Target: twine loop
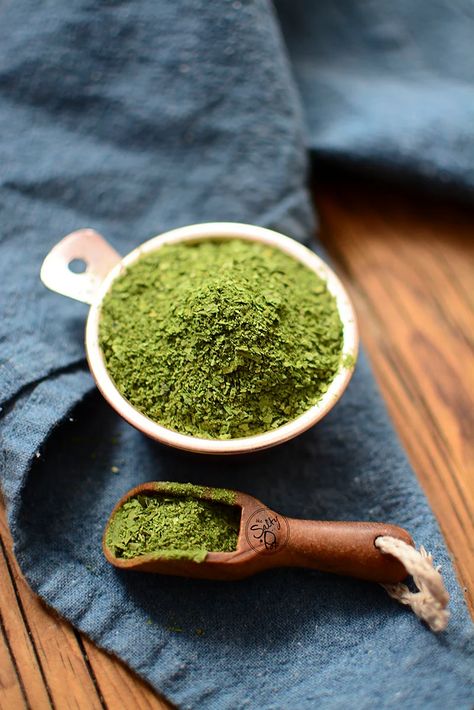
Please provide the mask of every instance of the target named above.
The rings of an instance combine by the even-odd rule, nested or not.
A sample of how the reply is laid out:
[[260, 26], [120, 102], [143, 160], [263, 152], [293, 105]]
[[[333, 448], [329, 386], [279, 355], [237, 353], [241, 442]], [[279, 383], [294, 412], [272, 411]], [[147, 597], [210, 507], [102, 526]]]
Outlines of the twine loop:
[[380, 536], [375, 541], [375, 545], [382, 553], [391, 555], [399, 560], [413, 580], [419, 591], [412, 593], [404, 583], [382, 585], [389, 595], [402, 604], [409, 606], [417, 616], [425, 622], [433, 632], [443, 631], [447, 626], [450, 614], [447, 608], [449, 596], [440, 573], [440, 567], [434, 567], [431, 553], [428, 553], [422, 545], [418, 550], [399, 539], [389, 536]]

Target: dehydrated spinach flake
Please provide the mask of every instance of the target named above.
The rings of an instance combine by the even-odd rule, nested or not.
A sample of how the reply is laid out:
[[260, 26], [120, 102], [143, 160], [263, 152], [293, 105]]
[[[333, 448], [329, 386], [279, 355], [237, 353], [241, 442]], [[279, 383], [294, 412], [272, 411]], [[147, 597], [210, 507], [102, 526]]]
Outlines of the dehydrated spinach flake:
[[114, 281], [102, 304], [99, 337], [107, 368], [118, 389], [131, 404], [154, 421], [179, 432], [199, 437], [225, 439], [244, 437], [274, 429], [299, 416], [321, 398], [340, 366], [343, 330], [335, 300], [322, 278], [287, 254], [260, 243], [234, 239], [170, 244], [143, 256]]
[[[240, 508], [223, 503], [196, 498], [195, 486], [177, 484], [181, 489], [174, 495], [166, 493], [166, 489], [157, 488], [156, 494], [140, 494], [130, 498], [115, 512], [108, 526], [106, 534], [106, 545], [116, 558], [130, 559], [149, 554], [170, 559], [189, 559], [199, 562], [204, 560], [208, 552], [230, 552], [236, 550], [240, 525]], [[173, 491], [173, 484], [169, 484], [169, 490]], [[189, 495], [185, 495], [187, 487]]]

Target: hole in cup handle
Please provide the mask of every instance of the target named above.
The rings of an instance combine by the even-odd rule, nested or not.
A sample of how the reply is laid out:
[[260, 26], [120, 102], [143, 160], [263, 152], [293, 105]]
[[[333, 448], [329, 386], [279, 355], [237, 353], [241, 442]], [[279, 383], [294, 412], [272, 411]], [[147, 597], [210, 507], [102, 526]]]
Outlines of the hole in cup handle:
[[[90, 304], [94, 302], [102, 281], [116, 264], [121, 261], [121, 257], [107, 242], [101, 235], [91, 229], [80, 229], [64, 237], [47, 255], [42, 265], [40, 276], [43, 284], [53, 291], [77, 300]], [[86, 268], [80, 273], [76, 273], [70, 269], [70, 264], [77, 260], [82, 261]]]

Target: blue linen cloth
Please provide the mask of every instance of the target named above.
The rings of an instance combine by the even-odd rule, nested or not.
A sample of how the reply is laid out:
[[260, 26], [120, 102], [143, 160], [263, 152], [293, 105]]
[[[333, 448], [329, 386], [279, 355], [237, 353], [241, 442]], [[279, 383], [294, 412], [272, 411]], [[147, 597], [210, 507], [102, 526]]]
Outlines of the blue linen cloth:
[[278, 0], [277, 6], [307, 118], [308, 138], [316, 167], [324, 163], [344, 166], [399, 182], [439, 191], [459, 198], [472, 200], [474, 193], [474, 3], [470, 0], [436, 0], [416, 2], [409, 0], [380, 0], [374, 1], [335, 0], [316, 4], [311, 0]]
[[[264, 2], [116, 2], [20, 0], [0, 7], [0, 186], [2, 258], [0, 262], [2, 299], [0, 390], [2, 405], [2, 481], [17, 558], [33, 590], [97, 643], [117, 655], [180, 707], [340, 708], [359, 707], [470, 708], [474, 699], [472, 627], [439, 529], [395, 436], [363, 354], [347, 393], [330, 415], [309, 433], [279, 448], [248, 457], [216, 459], [187, 455], [161, 447], [127, 425], [107, 406], [94, 387], [84, 360], [83, 330], [87, 307], [44, 290], [37, 277], [43, 257], [62, 235], [80, 226], [95, 226], [122, 254], [163, 229], [199, 221], [236, 220], [268, 225], [303, 241], [315, 228], [305, 181], [306, 165], [303, 120], [280, 32], [270, 6]], [[162, 479], [233, 487], [252, 493], [279, 511], [294, 517], [381, 520], [406, 526], [441, 565], [450, 594], [452, 618], [447, 631], [437, 637], [375, 585], [304, 570], [278, 570], [232, 584], [119, 573], [102, 558], [100, 543], [103, 527], [114, 504], [127, 489], [141, 482]], [[308, 10], [308, 27], [317, 27], [316, 13], [329, 13], [329, 5], [319, 3]], [[305, 104], [328, 105], [306, 82]], [[346, 21], [360, 32], [350, 13]], [[313, 121], [312, 136], [321, 135]], [[412, 165], [421, 161], [415, 149]]]

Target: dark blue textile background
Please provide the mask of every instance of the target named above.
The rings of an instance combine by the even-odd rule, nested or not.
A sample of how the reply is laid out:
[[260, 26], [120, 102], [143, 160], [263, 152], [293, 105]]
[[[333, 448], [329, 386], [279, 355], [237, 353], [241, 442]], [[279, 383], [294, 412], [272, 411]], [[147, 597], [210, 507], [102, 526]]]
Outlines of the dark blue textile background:
[[323, 162], [352, 168], [405, 184], [408, 183], [472, 201], [474, 194], [474, 2], [470, 0], [395, 0], [334, 0], [315, 3], [311, 0], [278, 0], [276, 4], [305, 110], [309, 144], [316, 168]]
[[[84, 361], [83, 331], [87, 307], [48, 292], [38, 281], [44, 255], [67, 231], [93, 225], [123, 254], [163, 229], [200, 221], [239, 220], [272, 226], [296, 238], [309, 240], [315, 227], [306, 185], [305, 135], [320, 156], [369, 164], [436, 180], [448, 170], [450, 183], [468, 191], [472, 188], [471, 96], [466, 89], [466, 28], [472, 17], [472, 3], [433, 3], [428, 40], [420, 11], [401, 4], [399, 21], [390, 3], [318, 3], [303, 5], [279, 5], [306, 111], [306, 130], [280, 30], [267, 2], [109, 1], [18, 0], [0, 5], [0, 226], [2, 460], [2, 484], [19, 563], [33, 589], [95, 642], [116, 654], [179, 706], [219, 708], [375, 708], [470, 708], [474, 699], [472, 628], [438, 527], [392, 430], [363, 355], [344, 399], [318, 427], [291, 443], [253, 457], [211, 460], [170, 451], [146, 439], [118, 418], [96, 392]], [[154, 478], [223, 485], [248, 491], [289, 516], [316, 518], [385, 520], [406, 526], [442, 566], [452, 600], [448, 631], [436, 637], [378, 586], [303, 570], [278, 570], [233, 585], [118, 573], [101, 558], [100, 542], [103, 526], [114, 503], [129, 487]], [[404, 67], [414, 63], [414, 32], [422, 32], [424, 43], [443, 37], [446, 12], [460, 48], [450, 54], [449, 70], [427, 57], [433, 97], [439, 77], [454, 109], [445, 111], [445, 95], [439, 98], [436, 127], [426, 121], [427, 70], [408, 81]], [[363, 37], [378, 8], [385, 7], [391, 20], [383, 40], [366, 47]], [[388, 78], [380, 59], [401, 46]], [[396, 115], [406, 91], [411, 102], [400, 123], [386, 119]], [[323, 42], [327, 30], [340, 40]]]

